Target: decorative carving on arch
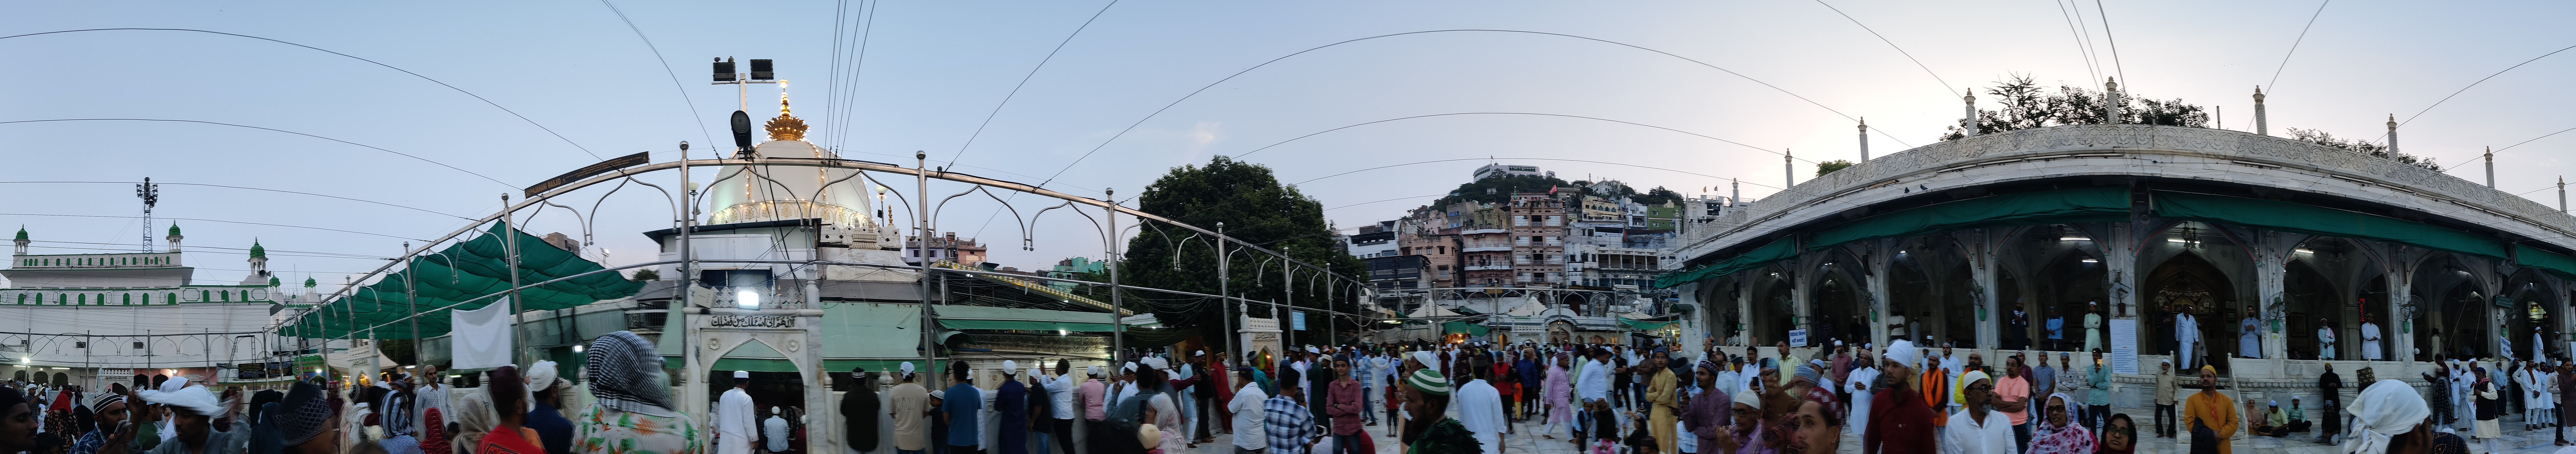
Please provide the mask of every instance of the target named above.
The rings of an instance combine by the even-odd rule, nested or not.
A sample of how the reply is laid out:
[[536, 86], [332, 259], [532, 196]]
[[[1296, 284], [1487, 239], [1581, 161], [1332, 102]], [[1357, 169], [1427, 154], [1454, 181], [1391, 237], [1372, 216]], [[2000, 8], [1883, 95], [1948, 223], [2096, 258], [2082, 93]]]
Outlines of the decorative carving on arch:
[[2179, 312], [2193, 314], [2207, 314], [2222, 310], [2223, 302], [2235, 291], [2230, 281], [2211, 264], [2194, 252], [2186, 251], [2158, 265], [2145, 279], [2147, 304], [2166, 312]]

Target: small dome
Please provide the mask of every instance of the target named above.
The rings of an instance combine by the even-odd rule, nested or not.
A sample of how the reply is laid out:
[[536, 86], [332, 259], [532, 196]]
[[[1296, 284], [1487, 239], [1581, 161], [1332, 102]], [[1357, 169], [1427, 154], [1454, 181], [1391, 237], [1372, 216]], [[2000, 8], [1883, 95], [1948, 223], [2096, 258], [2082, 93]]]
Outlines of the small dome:
[[315, 279], [308, 277], [308, 279], [304, 282], [303, 286], [307, 288], [311, 288], [318, 287], [318, 283]]
[[[266, 255], [264, 247], [259, 242], [255, 240], [253, 245], [249, 250], [249, 257], [253, 259], [265, 259]], [[175, 233], [176, 226], [174, 224], [173, 228]]]
[[181, 236], [181, 229], [174, 221], [168, 230], [168, 236]]
[[16, 233], [14, 239], [20, 241], [30, 240], [29, 234], [23, 225]]
[[274, 276], [271, 276], [268, 281], [268, 285], [271, 287], [277, 287], [281, 285], [280, 279]]

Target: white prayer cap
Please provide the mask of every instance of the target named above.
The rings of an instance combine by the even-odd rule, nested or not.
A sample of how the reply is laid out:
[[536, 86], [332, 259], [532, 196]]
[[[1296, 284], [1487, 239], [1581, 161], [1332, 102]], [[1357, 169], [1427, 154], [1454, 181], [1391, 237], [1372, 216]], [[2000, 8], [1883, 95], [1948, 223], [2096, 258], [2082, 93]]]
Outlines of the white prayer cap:
[[1205, 356], [1206, 352], [1203, 350], [1198, 350], [1192, 355], [1195, 356]]
[[1148, 357], [1141, 360], [1143, 364], [1156, 370], [1169, 370], [1168, 361], [1159, 357]]
[[1017, 372], [1017, 363], [1012, 360], [1004, 360], [1002, 363], [1002, 369], [1006, 375]]
[[1131, 361], [1129, 362], [1125, 362], [1121, 370], [1122, 373], [1131, 373], [1137, 370], [1138, 366], [1136, 362]]
[[1313, 346], [1309, 345], [1305, 346], [1305, 350], [1310, 353], [1320, 353], [1320, 350]]
[[1090, 376], [1097, 377], [1102, 374], [1102, 367], [1098, 365], [1087, 366], [1087, 371]]
[[1427, 368], [1438, 370], [1442, 367], [1439, 363], [1438, 358], [1438, 354], [1430, 351], [1415, 351], [1413, 354], [1413, 359], [1422, 364]]
[[1923, 352], [1910, 341], [1900, 339], [1892, 342], [1883, 355], [1883, 359], [1896, 362], [1913, 368], [1922, 361]]
[[732, 377], [738, 379], [747, 379], [751, 377], [747, 371], [738, 370], [734, 371]]
[[910, 362], [902, 362], [899, 367], [900, 371], [907, 374], [913, 373], [915, 370], [914, 364]]
[[777, 406], [772, 406], [770, 409], [772, 414], [776, 414], [781, 413], [781, 409]]

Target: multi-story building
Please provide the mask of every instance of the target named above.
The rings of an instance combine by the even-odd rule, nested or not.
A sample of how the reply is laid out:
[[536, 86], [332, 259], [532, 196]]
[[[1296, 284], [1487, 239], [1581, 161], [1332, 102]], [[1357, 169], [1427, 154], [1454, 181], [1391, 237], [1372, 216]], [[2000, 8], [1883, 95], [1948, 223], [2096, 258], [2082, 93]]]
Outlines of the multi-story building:
[[1512, 283], [1524, 287], [1546, 287], [1564, 284], [1566, 280], [1565, 266], [1566, 200], [1551, 193], [1515, 194], [1508, 205], [1510, 239], [1512, 243], [1511, 256], [1514, 277]]
[[[974, 238], [960, 238], [953, 232], [945, 232], [943, 236], [933, 238], [930, 244], [929, 256], [933, 261], [949, 260], [970, 266], [978, 266], [987, 261], [988, 246], [979, 242]], [[923, 254], [921, 237], [909, 236], [905, 238], [904, 257], [906, 263], [918, 265]]]
[[1515, 282], [1513, 264], [1515, 235], [1508, 223], [1507, 207], [1496, 204], [1462, 204], [1451, 212], [1465, 215], [1459, 220], [1461, 261], [1463, 272], [1462, 287], [1494, 287], [1507, 286]]

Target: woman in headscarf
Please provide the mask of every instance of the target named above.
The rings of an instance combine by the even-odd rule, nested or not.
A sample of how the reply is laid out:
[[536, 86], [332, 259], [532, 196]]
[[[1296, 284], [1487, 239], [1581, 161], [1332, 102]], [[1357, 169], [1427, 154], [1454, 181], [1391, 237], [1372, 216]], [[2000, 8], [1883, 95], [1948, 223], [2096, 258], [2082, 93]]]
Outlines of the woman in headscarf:
[[2435, 421], [2430, 420], [2431, 411], [2423, 397], [2411, 387], [2398, 380], [2381, 380], [2364, 388], [2345, 408], [2354, 423], [2347, 430], [2341, 452], [2345, 454], [2467, 454], [2466, 443], [2455, 433], [2434, 431]]
[[2097, 440], [2087, 428], [2073, 420], [2077, 400], [2065, 393], [2053, 393], [2045, 399], [2044, 417], [2030, 443], [2027, 454], [2090, 454], [2094, 452]]
[[586, 378], [594, 398], [591, 404], [574, 418], [574, 452], [585, 454], [699, 454], [705, 451], [698, 427], [685, 413], [676, 411], [668, 392], [668, 376], [661, 367], [662, 361], [652, 343], [629, 331], [618, 331], [596, 338], [587, 349], [589, 361]]
[[495, 416], [489, 398], [481, 393], [466, 393], [457, 397], [452, 403], [458, 413], [455, 421], [458, 426], [457, 433], [453, 436], [452, 445], [460, 454], [475, 454], [483, 443], [484, 438], [493, 429]]
[[2100, 450], [2102, 454], [2132, 454], [2135, 448], [2136, 434], [2136, 427], [2134, 421], [2124, 413], [2114, 413], [2106, 421], [2101, 440]]

